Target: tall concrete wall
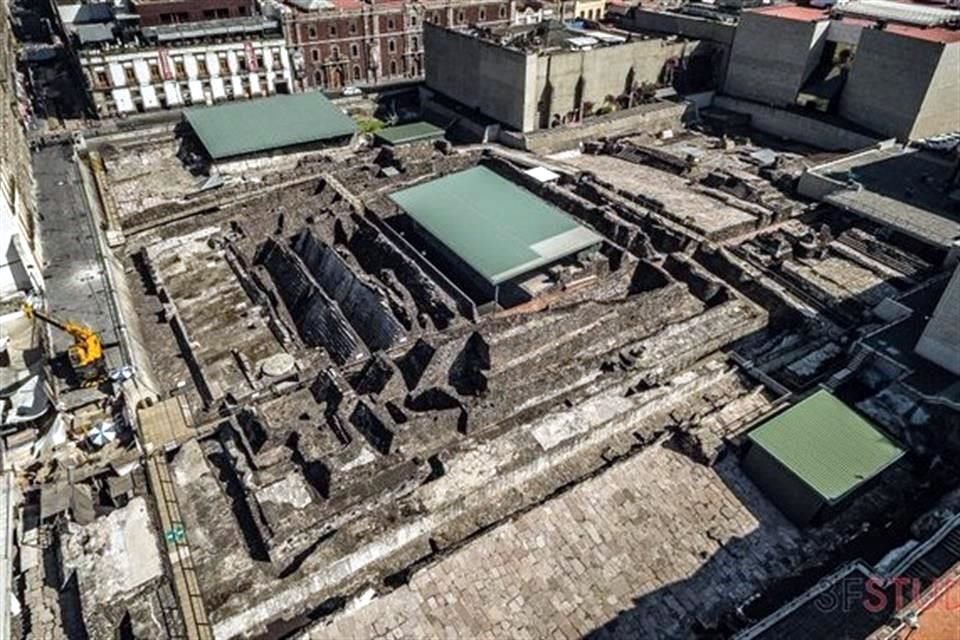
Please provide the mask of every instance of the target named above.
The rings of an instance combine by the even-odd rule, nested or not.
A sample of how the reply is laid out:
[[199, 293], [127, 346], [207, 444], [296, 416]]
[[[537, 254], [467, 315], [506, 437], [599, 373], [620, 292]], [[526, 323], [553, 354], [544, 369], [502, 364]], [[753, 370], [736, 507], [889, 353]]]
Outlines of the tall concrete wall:
[[865, 29], [862, 33], [851, 71], [840, 100], [840, 114], [850, 120], [883, 134], [903, 139], [960, 129], [960, 42], [946, 49], [945, 44], [873, 29]]
[[945, 45], [942, 51], [939, 63], [929, 86], [910, 137], [916, 139], [947, 132], [960, 131], [960, 42], [954, 42]]
[[670, 42], [660, 39], [641, 40], [585, 51], [565, 51], [546, 54], [526, 53], [504, 47], [461, 33], [427, 25], [425, 29], [425, 49], [427, 58], [426, 81], [428, 89], [454, 100], [523, 133], [546, 127], [554, 115], [562, 116], [579, 108], [581, 102], [591, 102], [598, 106], [610, 95], [616, 96], [624, 93], [629, 79], [638, 84], [658, 82], [667, 61], [688, 56], [702, 45], [696, 41]]
[[787, 19], [755, 12], [744, 12], [736, 31], [723, 91], [731, 95], [777, 106], [793, 105], [801, 87], [818, 62], [826, 37], [829, 21], [809, 22]]
[[524, 135], [520, 145], [515, 145], [537, 153], [551, 153], [576, 147], [580, 142], [601, 137], [613, 137], [621, 135], [641, 133], [657, 134], [667, 129], [679, 130], [684, 116], [691, 107], [686, 103], [658, 103], [643, 105], [631, 109], [585, 119], [581, 126], [538, 130]]
[[713, 105], [727, 110], [750, 115], [750, 125], [758, 130], [787, 139], [793, 140], [823, 149], [835, 151], [850, 151], [864, 148], [880, 142], [879, 138], [859, 133], [801, 113], [777, 108], [754, 102], [732, 98], [728, 96], [715, 96]]
[[539, 129], [547, 126], [554, 115], [562, 115], [579, 108], [578, 93], [582, 102], [591, 102], [598, 106], [610, 95], [616, 96], [624, 93], [630, 80], [636, 83], [658, 83], [667, 60], [680, 59], [690, 54], [699, 46], [699, 42], [669, 42], [658, 39], [638, 41], [586, 51], [571, 51], [541, 55], [536, 58], [536, 78], [535, 99], [526, 103], [525, 121], [535, 121]]
[[930, 320], [923, 332], [915, 348], [916, 353], [955, 374], [960, 375], [960, 265], [955, 271]]
[[424, 48], [426, 60], [426, 84], [428, 88], [469, 107], [475, 108], [485, 115], [520, 130], [530, 130], [533, 125], [526, 117], [525, 103], [532, 103], [534, 56], [486, 42], [465, 34], [426, 24], [424, 28]]

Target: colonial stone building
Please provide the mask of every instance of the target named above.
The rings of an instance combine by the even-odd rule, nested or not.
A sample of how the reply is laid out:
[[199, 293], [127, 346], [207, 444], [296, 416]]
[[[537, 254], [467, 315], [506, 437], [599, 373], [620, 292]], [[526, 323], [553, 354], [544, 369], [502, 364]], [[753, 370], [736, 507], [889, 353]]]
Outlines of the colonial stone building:
[[493, 26], [510, 24], [514, 13], [513, 0], [429, 0], [413, 3], [400, 0], [361, 2], [357, 0], [268, 0], [263, 5], [264, 14], [282, 17], [288, 46], [293, 54], [297, 85], [302, 88], [319, 88], [334, 90], [353, 85], [371, 85], [422, 78], [424, 72], [423, 53], [423, 23], [447, 26]]
[[279, 24], [274, 20], [260, 16], [143, 28], [141, 37], [131, 41], [111, 40], [105, 43], [79, 46], [78, 57], [97, 113], [103, 117], [188, 105], [204, 104], [292, 92], [292, 65]]

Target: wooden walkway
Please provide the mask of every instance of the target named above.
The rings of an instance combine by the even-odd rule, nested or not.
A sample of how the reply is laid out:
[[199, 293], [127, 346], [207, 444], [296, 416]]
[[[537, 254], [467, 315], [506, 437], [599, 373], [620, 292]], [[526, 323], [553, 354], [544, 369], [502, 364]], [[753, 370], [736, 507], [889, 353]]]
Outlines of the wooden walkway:
[[146, 473], [151, 493], [155, 500], [172, 574], [174, 588], [181, 611], [187, 640], [212, 640], [213, 636], [201, 594], [189, 547], [188, 534], [185, 528], [174, 484], [165, 457], [165, 451], [195, 437], [197, 432], [191, 426], [192, 419], [185, 402], [179, 397], [173, 397], [137, 411], [141, 441], [146, 453]]
[[205, 609], [191, 556], [187, 535], [174, 486], [162, 449], [158, 454], [149, 456], [146, 464], [147, 476], [151, 491], [155, 498], [172, 573], [174, 589], [180, 604], [187, 640], [213, 640], [213, 635]]

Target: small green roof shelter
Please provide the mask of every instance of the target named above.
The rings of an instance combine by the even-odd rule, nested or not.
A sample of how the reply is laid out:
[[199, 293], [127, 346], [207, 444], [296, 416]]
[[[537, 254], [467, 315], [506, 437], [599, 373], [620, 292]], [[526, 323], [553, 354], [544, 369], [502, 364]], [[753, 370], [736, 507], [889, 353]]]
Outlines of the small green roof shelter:
[[810, 396], [763, 423], [747, 435], [748, 447], [742, 462], [746, 472], [783, 513], [800, 526], [826, 520], [856, 495], [859, 490], [899, 460], [906, 453], [901, 447], [870, 422], [826, 390], [819, 390]]

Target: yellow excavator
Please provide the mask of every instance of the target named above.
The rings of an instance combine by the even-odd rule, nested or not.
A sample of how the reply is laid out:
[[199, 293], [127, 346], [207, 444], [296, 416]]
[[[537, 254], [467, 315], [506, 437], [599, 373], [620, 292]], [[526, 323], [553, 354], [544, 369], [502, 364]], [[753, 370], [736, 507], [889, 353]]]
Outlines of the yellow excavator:
[[36, 310], [30, 302], [23, 302], [22, 309], [27, 318], [34, 320], [41, 320], [73, 336], [74, 342], [67, 351], [70, 364], [77, 381], [84, 386], [95, 385], [105, 377], [106, 372], [102, 341], [99, 335], [91, 328], [81, 323], [70, 321], [60, 322]]

